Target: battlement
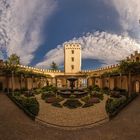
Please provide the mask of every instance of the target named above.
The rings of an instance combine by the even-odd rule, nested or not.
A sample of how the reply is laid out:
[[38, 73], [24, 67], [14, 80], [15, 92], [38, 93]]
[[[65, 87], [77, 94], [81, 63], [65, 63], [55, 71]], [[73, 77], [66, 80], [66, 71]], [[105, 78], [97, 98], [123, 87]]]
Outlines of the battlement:
[[46, 73], [61, 73], [61, 71], [59, 70], [55, 70], [45, 69], [41, 69], [33, 67], [21, 65], [16, 65], [22, 68], [24, 68], [30, 70], [41, 72]]
[[80, 43], [65, 43], [64, 46], [65, 49], [81, 49], [81, 47]]
[[[59, 70], [55, 70], [45, 69], [41, 69], [33, 67], [22, 65], [13, 65], [13, 66], [17, 67], [15, 66], [22, 68], [23, 68], [30, 71], [30, 70], [35, 72], [42, 73], [61, 73], [61, 71]], [[8, 65], [4, 63], [4, 66]]]
[[82, 70], [81, 73], [91, 73], [103, 71], [107, 70], [111, 70], [115, 68], [119, 67], [119, 64], [113, 64], [115, 65], [111, 65], [103, 67], [93, 70]]
[[140, 60], [140, 52], [136, 51], [125, 59], [128, 61], [137, 62], [139, 62]]

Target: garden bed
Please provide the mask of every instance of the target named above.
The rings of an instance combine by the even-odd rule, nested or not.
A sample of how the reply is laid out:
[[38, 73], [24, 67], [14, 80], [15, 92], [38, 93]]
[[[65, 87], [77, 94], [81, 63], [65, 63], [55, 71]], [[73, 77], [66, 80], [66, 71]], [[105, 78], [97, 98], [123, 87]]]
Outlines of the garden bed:
[[34, 120], [39, 111], [39, 104], [36, 99], [37, 98], [32, 97], [34, 98], [24, 97], [18, 96], [14, 96], [11, 94], [7, 94], [10, 99], [21, 109], [32, 119]]
[[105, 104], [106, 111], [110, 119], [114, 117], [126, 106], [135, 99], [138, 95], [137, 94], [133, 94], [133, 95], [130, 96], [132, 97], [127, 98], [124, 96], [122, 96], [126, 98], [124, 99], [120, 99], [123, 97], [117, 98], [109, 98], [106, 102], [106, 106]]

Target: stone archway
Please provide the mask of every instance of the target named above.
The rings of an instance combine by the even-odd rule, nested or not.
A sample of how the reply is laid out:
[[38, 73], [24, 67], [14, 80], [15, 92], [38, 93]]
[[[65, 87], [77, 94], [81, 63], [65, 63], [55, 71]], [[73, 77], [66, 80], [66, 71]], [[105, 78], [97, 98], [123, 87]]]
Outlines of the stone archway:
[[136, 80], [133, 85], [134, 92], [139, 93], [140, 93], [140, 81], [138, 81]]

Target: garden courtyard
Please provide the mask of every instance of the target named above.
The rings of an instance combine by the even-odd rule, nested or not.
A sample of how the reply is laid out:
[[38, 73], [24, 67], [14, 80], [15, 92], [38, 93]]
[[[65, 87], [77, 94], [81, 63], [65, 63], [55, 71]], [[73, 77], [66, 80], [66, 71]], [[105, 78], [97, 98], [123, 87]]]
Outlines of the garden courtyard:
[[[51, 104], [46, 103], [41, 99], [41, 95], [36, 95], [37, 101], [39, 102], [40, 110], [37, 117], [36, 118], [36, 122], [38, 119], [43, 121], [47, 124], [53, 125], [61, 127], [62, 126], [66, 127], [66, 126], [70, 127], [74, 126], [73, 127], [77, 126], [81, 127], [91, 125], [91, 126], [95, 124], [100, 121], [106, 121], [108, 120], [108, 116], [105, 110], [105, 104], [108, 97], [107, 95], [104, 96], [104, 100], [97, 104], [95, 104], [92, 106], [84, 108], [80, 107], [74, 109], [70, 109], [66, 107], [59, 108], [59, 107], [52, 106]], [[66, 98], [64, 101], [61, 102], [65, 102]]]
[[1, 93], [0, 94], [0, 139], [5, 140], [47, 140], [72, 140], [70, 139], [77, 140], [87, 140], [85, 139], [92, 140], [94, 139], [99, 140], [105, 140], [103, 139], [110, 140], [133, 140], [131, 139], [139, 140], [140, 136], [140, 111], [139, 107], [140, 101], [140, 96], [137, 98], [117, 115], [114, 119], [100, 126], [96, 126], [91, 128], [85, 129], [86, 128], [75, 130], [64, 130], [56, 128], [45, 126], [45, 127], [39, 124], [38, 124], [32, 120], [26, 115], [25, 115], [23, 111], [16, 106], [5, 94]]

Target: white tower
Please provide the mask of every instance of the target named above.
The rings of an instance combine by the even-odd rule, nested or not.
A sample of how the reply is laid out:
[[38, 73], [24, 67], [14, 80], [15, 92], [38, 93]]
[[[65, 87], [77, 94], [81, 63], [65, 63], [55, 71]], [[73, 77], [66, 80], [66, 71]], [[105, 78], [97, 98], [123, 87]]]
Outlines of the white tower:
[[71, 74], [76, 73], [80, 71], [81, 71], [81, 45], [78, 43], [68, 43], [64, 44], [64, 69], [65, 73]]

